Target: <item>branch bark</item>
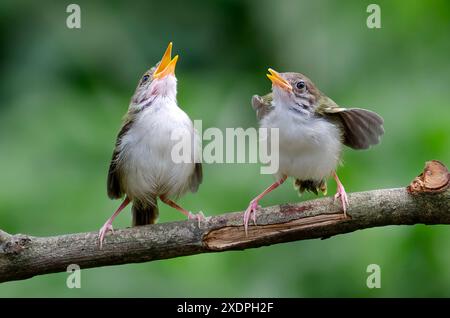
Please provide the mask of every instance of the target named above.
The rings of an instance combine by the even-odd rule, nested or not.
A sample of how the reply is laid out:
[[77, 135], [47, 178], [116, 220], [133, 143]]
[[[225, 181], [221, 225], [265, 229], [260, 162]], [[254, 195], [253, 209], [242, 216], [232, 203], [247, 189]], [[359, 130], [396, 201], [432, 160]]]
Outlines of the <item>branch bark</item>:
[[339, 205], [330, 198], [325, 198], [292, 204], [286, 204], [260, 209], [258, 213], [258, 226], [250, 226], [246, 237], [242, 224], [243, 212], [228, 213], [208, 218], [200, 224], [193, 220], [158, 224], [118, 230], [106, 236], [103, 249], [99, 249], [97, 243], [97, 232], [79, 233], [48, 237], [36, 237], [20, 234], [12, 235], [0, 230], [0, 282], [24, 279], [43, 274], [65, 271], [68, 265], [77, 263], [82, 269], [103, 266], [151, 261], [201, 253], [240, 250], [291, 241], [329, 237], [368, 228], [390, 225], [437, 224], [450, 224], [450, 203], [449, 174], [447, 168], [438, 161], [426, 162], [425, 170], [407, 188], [385, 189], [349, 194], [350, 207], [345, 218]]

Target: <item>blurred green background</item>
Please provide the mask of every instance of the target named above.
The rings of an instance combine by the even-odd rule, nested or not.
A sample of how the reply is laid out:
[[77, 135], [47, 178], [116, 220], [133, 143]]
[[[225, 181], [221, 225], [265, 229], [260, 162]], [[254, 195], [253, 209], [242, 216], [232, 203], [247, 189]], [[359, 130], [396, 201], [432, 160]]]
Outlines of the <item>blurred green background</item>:
[[[340, 104], [374, 110], [384, 117], [386, 133], [381, 145], [367, 151], [345, 150], [340, 176], [349, 192], [407, 185], [422, 169], [426, 160], [438, 159], [450, 165], [450, 68], [449, 59], [450, 3], [446, 1], [376, 1], [381, 7], [382, 29], [368, 29], [366, 25], [368, 1], [180, 1], [76, 1], [81, 7], [82, 29], [67, 29], [67, 2], [5, 0], [0, 3], [0, 227], [7, 232], [44, 236], [97, 230], [120, 203], [106, 197], [106, 175], [116, 135], [130, 98], [142, 73], [160, 58], [169, 41], [174, 41], [174, 52], [181, 55], [177, 68], [180, 106], [194, 119], [203, 119], [203, 127], [250, 127], [258, 125], [249, 102], [253, 93], [263, 94], [271, 88], [265, 74], [268, 67], [283, 71], [298, 71], [306, 74], [328, 95]], [[39, 276], [23, 281], [0, 284], [0, 296], [100, 297], [105, 296], [141, 297], [227, 296], [307, 297], [312, 296], [392, 297], [399, 296], [450, 296], [450, 233], [447, 226], [418, 226], [370, 229], [328, 239], [296, 242], [244, 251], [194, 256], [147, 263], [82, 270], [82, 289], [66, 288], [66, 273]], [[210, 215], [244, 209], [250, 199], [271, 183], [273, 177], [259, 174], [258, 164], [204, 164], [204, 184], [196, 195], [188, 194], [180, 202], [184, 207]], [[267, 205], [311, 199], [312, 194], [299, 198], [288, 182], [260, 203]], [[366, 267], [372, 263], [380, 264], [382, 272], [381, 289], [368, 290]], [[183, 219], [179, 213], [161, 204], [161, 222]], [[115, 228], [130, 226], [131, 218], [129, 209], [115, 221]], [[329, 193], [334, 193], [335, 184], [329, 181]]]

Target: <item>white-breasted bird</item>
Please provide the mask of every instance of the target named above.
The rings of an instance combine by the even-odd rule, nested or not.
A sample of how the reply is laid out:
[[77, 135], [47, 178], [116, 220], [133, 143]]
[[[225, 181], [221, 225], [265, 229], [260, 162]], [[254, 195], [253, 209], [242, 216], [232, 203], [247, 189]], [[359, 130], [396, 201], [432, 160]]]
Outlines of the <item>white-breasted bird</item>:
[[349, 204], [346, 192], [336, 173], [336, 169], [340, 161], [343, 145], [356, 149], [366, 149], [373, 145], [378, 144], [384, 132], [383, 119], [374, 112], [358, 108], [342, 108], [319, 90], [309, 78], [299, 73], [279, 73], [270, 68], [268, 76], [272, 83], [272, 93], [264, 96], [255, 95], [252, 99], [252, 105], [260, 122], [261, 127], [279, 129], [279, 168], [275, 175], [278, 180], [250, 202], [244, 214], [244, 226], [247, 234], [248, 223], [251, 216], [256, 225], [255, 213], [258, 207], [258, 202], [266, 195], [279, 186], [289, 177], [294, 177], [294, 184], [301, 194], [305, 190], [317, 193], [321, 191], [326, 194], [326, 181], [328, 177], [333, 176], [337, 184], [337, 192], [334, 199], [339, 198], [345, 215]]
[[[170, 42], [160, 62], [143, 74], [139, 82], [131, 101], [116, 141], [108, 174], [107, 185], [108, 196], [113, 199], [125, 198], [120, 206], [99, 231], [99, 243], [101, 248], [106, 233], [113, 230], [112, 223], [115, 217], [132, 201], [133, 226], [155, 223], [158, 217], [157, 199], [180, 211], [189, 218], [194, 218], [199, 220], [204, 218], [201, 212], [195, 215], [179, 206], [173, 201], [188, 191], [196, 192], [202, 180], [202, 167], [199, 161], [201, 149], [199, 137], [190, 118], [177, 104], [177, 80], [175, 76], [175, 69], [178, 57], [171, 58], [172, 44]], [[189, 160], [182, 162], [173, 159], [173, 146], [179, 142], [174, 137], [174, 131], [191, 141], [191, 152]]]

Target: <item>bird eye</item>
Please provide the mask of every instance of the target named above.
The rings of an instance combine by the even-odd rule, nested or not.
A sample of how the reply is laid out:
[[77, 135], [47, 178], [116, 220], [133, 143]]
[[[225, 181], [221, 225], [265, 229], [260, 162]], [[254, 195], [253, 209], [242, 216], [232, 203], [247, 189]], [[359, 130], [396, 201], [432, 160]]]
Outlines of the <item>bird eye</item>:
[[299, 89], [303, 89], [307, 86], [306, 85], [304, 81], [300, 81], [296, 83], [296, 88]]
[[149, 75], [147, 74], [145, 75], [144, 75], [142, 79], [141, 84], [145, 83], [149, 78]]

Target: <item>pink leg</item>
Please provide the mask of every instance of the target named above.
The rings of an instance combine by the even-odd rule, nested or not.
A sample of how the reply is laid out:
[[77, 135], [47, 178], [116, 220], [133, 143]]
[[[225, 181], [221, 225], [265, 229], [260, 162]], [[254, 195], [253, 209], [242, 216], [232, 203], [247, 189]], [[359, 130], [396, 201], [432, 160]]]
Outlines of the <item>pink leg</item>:
[[183, 214], [189, 219], [197, 219], [200, 225], [200, 221], [205, 220], [205, 217], [203, 213], [201, 212], [194, 214], [186, 210], [180, 206], [178, 205], [173, 201], [169, 199], [164, 196], [160, 196], [160, 199], [166, 204], [177, 210]]
[[100, 250], [102, 247], [102, 243], [106, 234], [110, 229], [114, 235], [114, 229], [113, 231], [112, 223], [119, 213], [130, 203], [130, 200], [127, 196], [118, 208], [114, 213], [105, 223], [99, 231], [99, 242]]
[[346, 212], [349, 205], [348, 198], [344, 187], [340, 181], [336, 173], [334, 172], [333, 171], [333, 176], [337, 184], [337, 191], [334, 197], [334, 200], [340, 198], [345, 218], [347, 216]]
[[283, 176], [282, 178], [274, 183], [265, 190], [259, 195], [252, 200], [250, 201], [249, 205], [244, 214], [244, 225], [246, 236], [248, 233], [248, 225], [250, 217], [253, 214], [252, 218], [255, 225], [256, 225], [256, 211], [259, 206], [258, 205], [259, 200], [260, 200], [266, 195], [284, 183], [287, 178], [287, 176]]

